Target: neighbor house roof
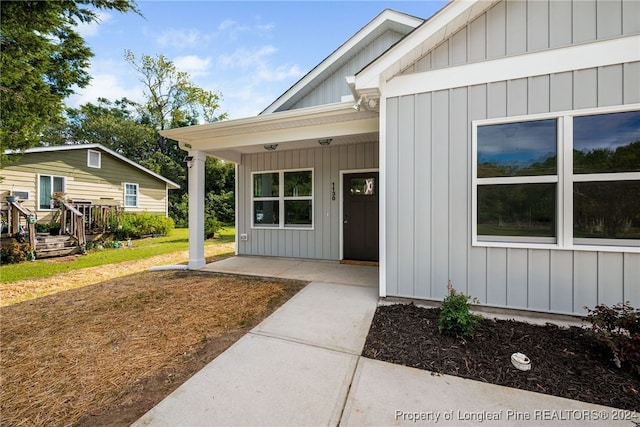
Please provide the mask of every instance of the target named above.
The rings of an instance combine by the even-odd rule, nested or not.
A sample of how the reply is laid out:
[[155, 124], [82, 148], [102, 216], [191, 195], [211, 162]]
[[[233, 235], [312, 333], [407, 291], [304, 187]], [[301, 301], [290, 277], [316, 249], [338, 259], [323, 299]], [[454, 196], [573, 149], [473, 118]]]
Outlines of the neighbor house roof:
[[93, 143], [95, 144], [84, 144], [62, 145], [58, 146], [36, 147], [22, 151], [10, 150], [6, 150], [4, 154], [13, 154], [24, 153], [24, 154], [33, 153], [63, 151], [89, 149], [100, 150], [111, 155], [124, 162], [136, 168], [145, 173], [149, 174], [155, 178], [165, 182], [170, 188], [175, 189], [180, 188], [180, 185], [144, 167], [116, 152], [100, 144]]

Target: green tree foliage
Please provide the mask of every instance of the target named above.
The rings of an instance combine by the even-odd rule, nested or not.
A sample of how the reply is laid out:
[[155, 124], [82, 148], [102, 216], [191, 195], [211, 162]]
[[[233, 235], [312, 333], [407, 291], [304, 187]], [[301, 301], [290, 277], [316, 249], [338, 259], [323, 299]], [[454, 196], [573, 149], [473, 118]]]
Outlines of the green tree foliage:
[[133, 0], [90, 0], [30, 1], [0, 1], [0, 12], [2, 19], [0, 25], [0, 92], [2, 108], [0, 119], [0, 139], [3, 149], [23, 150], [38, 145], [42, 130], [60, 121], [64, 108], [64, 99], [72, 93], [74, 87], [85, 87], [91, 78], [87, 71], [92, 52], [74, 28], [79, 23], [97, 21], [96, 10], [103, 9], [139, 13]]
[[[145, 101], [135, 104], [141, 121], [159, 131], [166, 129], [197, 124], [203, 121], [209, 123], [226, 119], [226, 113], [219, 113], [221, 96], [215, 92], [206, 90], [195, 85], [191, 82], [189, 74], [178, 70], [174, 63], [162, 55], [152, 56], [143, 54], [138, 60], [131, 51], [126, 51], [125, 58], [138, 73], [144, 88]], [[177, 142], [158, 135], [155, 147], [157, 151], [140, 163], [146, 167], [180, 184], [183, 189], [170, 192], [170, 213], [178, 225], [184, 225], [187, 219], [184, 194], [187, 190], [185, 166], [183, 162], [185, 152], [179, 148]], [[226, 167], [224, 163], [211, 159], [206, 164], [207, 184], [206, 191], [221, 194], [221, 190], [232, 191], [234, 186], [232, 178], [230, 182], [228, 171], [217, 171]]]
[[66, 110], [66, 122], [62, 125], [57, 124], [43, 133], [42, 142], [49, 145], [99, 143], [115, 151], [136, 162], [140, 163], [157, 151], [155, 146], [158, 136], [156, 131], [148, 125], [141, 123], [132, 102], [125, 98], [114, 102], [99, 97], [97, 104], [88, 103], [76, 109], [70, 108]]

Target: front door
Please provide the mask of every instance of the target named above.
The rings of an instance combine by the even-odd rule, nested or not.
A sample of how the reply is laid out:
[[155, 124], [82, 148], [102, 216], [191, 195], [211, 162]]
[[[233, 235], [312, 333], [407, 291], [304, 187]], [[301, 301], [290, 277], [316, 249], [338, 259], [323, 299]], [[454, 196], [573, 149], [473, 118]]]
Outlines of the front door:
[[355, 173], [345, 174], [343, 178], [343, 258], [346, 260], [379, 261], [379, 217], [378, 172]]

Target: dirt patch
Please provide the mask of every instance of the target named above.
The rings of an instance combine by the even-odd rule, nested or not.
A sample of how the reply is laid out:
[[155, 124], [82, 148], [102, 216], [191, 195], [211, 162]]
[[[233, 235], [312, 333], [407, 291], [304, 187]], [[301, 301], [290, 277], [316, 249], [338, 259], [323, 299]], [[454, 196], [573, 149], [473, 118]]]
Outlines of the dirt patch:
[[2, 345], [0, 411], [3, 425], [129, 425], [303, 287], [303, 282], [253, 278], [184, 271], [162, 271], [138, 273], [52, 294], [44, 297], [0, 308]]
[[[549, 324], [542, 326], [509, 320], [482, 319], [472, 339], [464, 339], [445, 336], [439, 333], [437, 323], [439, 309], [428, 309], [409, 304], [378, 306], [363, 351], [363, 356], [379, 360], [431, 371], [438, 374], [445, 374], [597, 404], [635, 411], [640, 407], [640, 378], [629, 370], [618, 369], [613, 365], [609, 352], [591, 337], [586, 330], [578, 327], [564, 328]], [[522, 352], [531, 359], [532, 369], [528, 371], [520, 371], [513, 367], [510, 358], [514, 352]]]
[[[152, 266], [179, 264], [188, 261], [188, 250], [160, 255], [138, 260], [128, 261], [101, 266], [93, 267], [61, 273], [51, 277], [35, 279], [30, 279], [7, 283], [0, 283], [0, 306], [6, 306], [32, 298], [40, 297], [57, 292], [99, 283], [108, 280], [148, 270]], [[224, 257], [232, 256], [234, 252], [234, 242], [205, 246], [205, 256], [208, 263]], [[77, 257], [77, 255], [67, 257], [51, 258], [45, 262], [54, 263], [64, 263]], [[29, 263], [24, 263], [26, 269]]]

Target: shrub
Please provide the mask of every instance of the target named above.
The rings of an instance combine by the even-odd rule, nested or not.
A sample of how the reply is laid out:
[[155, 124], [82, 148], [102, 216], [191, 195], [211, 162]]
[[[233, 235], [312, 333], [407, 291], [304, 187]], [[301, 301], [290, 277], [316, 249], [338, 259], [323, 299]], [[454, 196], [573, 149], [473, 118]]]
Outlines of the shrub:
[[13, 239], [12, 239], [7, 242], [3, 243], [0, 252], [0, 263], [5, 264], [13, 263], [17, 263], [33, 259], [33, 254], [28, 243], [20, 243]]
[[204, 226], [205, 232], [205, 237], [206, 239], [213, 238], [216, 232], [217, 233], [221, 227], [220, 224], [216, 218], [212, 216], [210, 216], [206, 218]]
[[640, 373], [640, 309], [634, 309], [629, 302], [616, 304], [611, 307], [603, 304], [597, 306], [592, 310], [587, 307], [583, 307], [588, 311], [587, 319], [591, 322], [591, 330], [596, 339], [602, 343], [610, 349], [613, 355], [613, 361], [619, 369], [626, 364], [639, 375]]
[[478, 301], [469, 296], [457, 292], [453, 287], [450, 280], [447, 286], [449, 294], [443, 301], [438, 321], [438, 326], [440, 333], [445, 335], [469, 337], [472, 336], [476, 326], [481, 317], [470, 313], [469, 308], [469, 300]]
[[41, 233], [48, 233], [49, 231], [49, 225], [47, 224], [41, 223], [37, 223], [36, 222], [35, 227], [36, 232]]
[[114, 229], [113, 233], [116, 240], [124, 240], [128, 238], [141, 238], [142, 236], [157, 235], [168, 235], [174, 227], [174, 223], [172, 219], [159, 214], [141, 213], [123, 213], [120, 218], [121, 224], [120, 228]]

